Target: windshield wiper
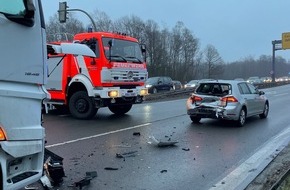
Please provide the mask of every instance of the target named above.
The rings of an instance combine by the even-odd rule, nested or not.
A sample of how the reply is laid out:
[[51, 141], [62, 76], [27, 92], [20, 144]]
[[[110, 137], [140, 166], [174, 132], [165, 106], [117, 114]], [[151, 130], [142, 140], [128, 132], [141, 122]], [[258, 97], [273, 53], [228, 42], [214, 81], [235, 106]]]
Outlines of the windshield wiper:
[[127, 62], [127, 59], [125, 57], [118, 55], [112, 55], [109, 57], [113, 58], [111, 57], [117, 58], [121, 58], [123, 61]]
[[139, 63], [143, 63], [142, 62], [139, 58], [132, 56], [130, 56], [125, 58], [134, 59], [136, 59]]

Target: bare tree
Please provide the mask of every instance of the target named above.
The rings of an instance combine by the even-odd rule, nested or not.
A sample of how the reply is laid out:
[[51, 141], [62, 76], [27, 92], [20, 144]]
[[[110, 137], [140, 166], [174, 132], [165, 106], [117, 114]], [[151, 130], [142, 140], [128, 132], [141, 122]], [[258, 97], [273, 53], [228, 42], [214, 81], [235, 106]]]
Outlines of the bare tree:
[[114, 30], [120, 32], [125, 33], [130, 36], [134, 37], [138, 39], [140, 43], [142, 43], [146, 40], [142, 37], [144, 37], [144, 30], [145, 26], [144, 22], [138, 17], [133, 15], [129, 17], [127, 16], [126, 16], [119, 19], [114, 23]]
[[217, 78], [221, 76], [222, 76], [224, 69], [223, 64], [224, 64], [222, 59], [219, 54], [216, 48], [212, 45], [207, 45], [207, 46], [204, 51], [205, 61], [205, 67], [207, 71], [207, 78]]
[[145, 43], [147, 47], [147, 51], [148, 59], [147, 58], [148, 68], [150, 76], [154, 76], [159, 74], [165, 66], [164, 63], [167, 62], [163, 59], [166, 58], [166, 51], [164, 56], [164, 51], [162, 47], [161, 36], [159, 29], [158, 24], [152, 20], [148, 20], [145, 25], [144, 34]]
[[96, 9], [93, 14], [93, 16], [92, 16], [95, 21], [97, 31], [113, 31], [113, 23], [109, 16], [104, 12], [102, 12]]
[[178, 69], [179, 71], [176, 76], [178, 79], [183, 81], [197, 77], [196, 76], [197, 71], [198, 67], [198, 63], [199, 64], [197, 55], [199, 50], [199, 40], [193, 36], [189, 29], [185, 28], [184, 27], [182, 31], [183, 45], [182, 52], [181, 56], [183, 57], [182, 61], [180, 64], [180, 68]]
[[74, 18], [72, 13], [66, 23], [59, 23], [58, 16], [57, 12], [54, 16], [50, 17], [48, 24], [46, 26], [47, 40], [48, 42], [55, 41], [72, 41], [73, 37], [76, 33], [84, 32], [84, 30], [85, 30], [82, 22], [77, 19]]

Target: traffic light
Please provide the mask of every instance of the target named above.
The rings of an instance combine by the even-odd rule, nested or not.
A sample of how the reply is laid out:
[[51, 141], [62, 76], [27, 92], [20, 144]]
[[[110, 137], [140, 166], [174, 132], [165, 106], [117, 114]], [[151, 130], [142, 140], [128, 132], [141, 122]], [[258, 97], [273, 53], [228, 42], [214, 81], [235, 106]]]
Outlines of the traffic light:
[[67, 4], [67, 2], [59, 2], [59, 8], [58, 12], [59, 16], [59, 22], [61, 23], [65, 23], [67, 18], [67, 7], [68, 9]]

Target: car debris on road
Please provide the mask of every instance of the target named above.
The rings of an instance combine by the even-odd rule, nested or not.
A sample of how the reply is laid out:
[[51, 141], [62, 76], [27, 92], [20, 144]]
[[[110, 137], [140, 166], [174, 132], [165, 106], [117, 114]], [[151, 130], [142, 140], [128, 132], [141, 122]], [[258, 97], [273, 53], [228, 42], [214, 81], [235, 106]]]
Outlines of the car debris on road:
[[149, 139], [153, 140], [148, 142], [150, 144], [151, 144], [155, 145], [159, 147], [163, 147], [174, 146], [179, 142], [177, 141], [161, 141], [157, 140], [154, 136], [150, 136]]

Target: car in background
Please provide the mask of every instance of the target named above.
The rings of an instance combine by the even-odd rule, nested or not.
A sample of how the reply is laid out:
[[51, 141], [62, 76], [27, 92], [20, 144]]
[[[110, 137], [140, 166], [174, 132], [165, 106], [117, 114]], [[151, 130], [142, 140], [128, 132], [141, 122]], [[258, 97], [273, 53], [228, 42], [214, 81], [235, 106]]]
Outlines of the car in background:
[[160, 76], [156, 77], [151, 77], [147, 79], [145, 83], [145, 87], [147, 88], [149, 93], [154, 94], [160, 92], [168, 91], [173, 90], [173, 82], [171, 78], [167, 76]]
[[176, 80], [173, 80], [173, 90], [179, 90], [183, 89], [183, 86], [181, 82]]
[[272, 78], [270, 77], [262, 77], [259, 79], [261, 79], [263, 83], [267, 83], [272, 82]]
[[269, 101], [266, 96], [264, 92], [259, 90], [251, 84], [245, 81], [229, 80], [218, 80], [216, 81], [211, 81], [201, 82], [192, 95], [188, 99], [186, 104], [187, 112], [191, 119], [193, 123], [198, 123], [203, 118], [210, 118], [227, 120], [231, 120], [235, 121], [237, 125], [241, 127], [245, 124], [247, 118], [255, 115], [259, 115], [261, 119], [268, 117], [269, 107]]
[[247, 80], [248, 83], [255, 84], [260, 84], [264, 82], [258, 77], [256, 76], [252, 77], [249, 77]]
[[240, 81], [244, 81], [244, 79], [242, 78], [235, 78], [234, 80]]
[[185, 90], [186, 89], [193, 88], [197, 87], [199, 80], [192, 80], [190, 81], [184, 85]]
[[287, 76], [282, 76], [284, 77], [280, 77], [275, 80], [278, 82], [286, 82], [290, 81], [289, 77]]

